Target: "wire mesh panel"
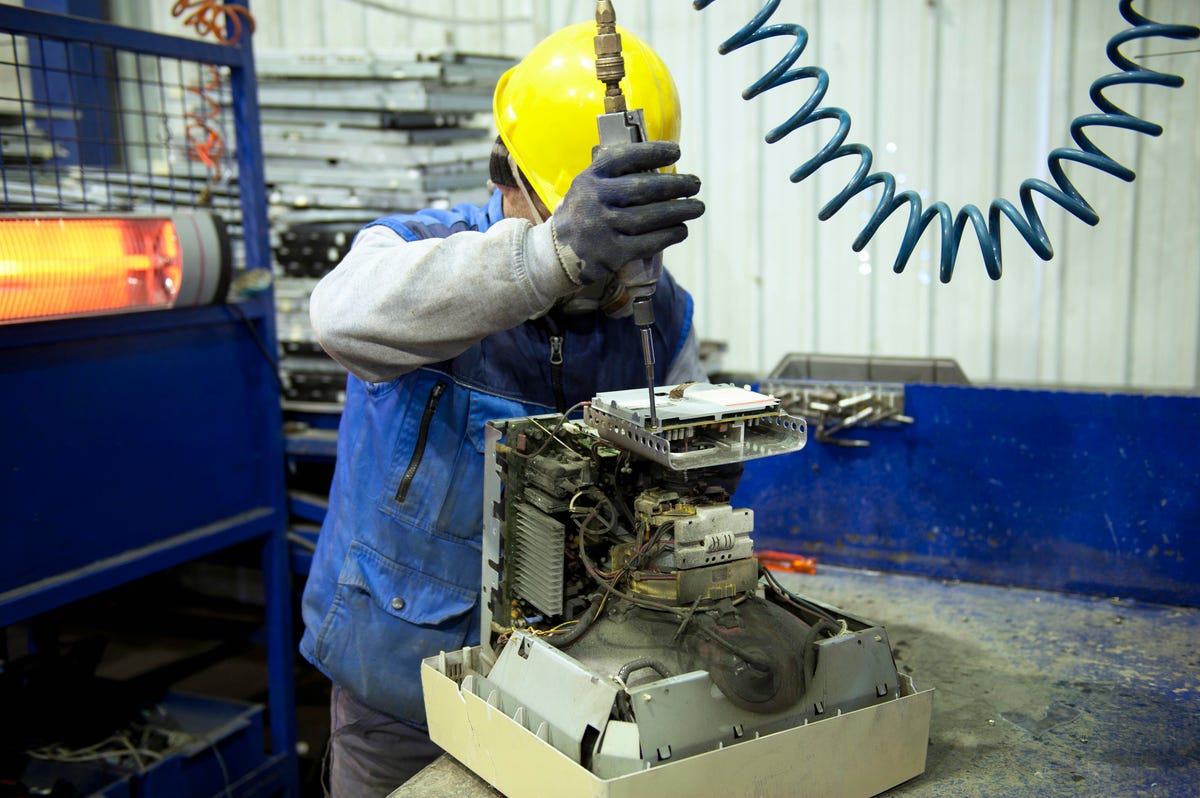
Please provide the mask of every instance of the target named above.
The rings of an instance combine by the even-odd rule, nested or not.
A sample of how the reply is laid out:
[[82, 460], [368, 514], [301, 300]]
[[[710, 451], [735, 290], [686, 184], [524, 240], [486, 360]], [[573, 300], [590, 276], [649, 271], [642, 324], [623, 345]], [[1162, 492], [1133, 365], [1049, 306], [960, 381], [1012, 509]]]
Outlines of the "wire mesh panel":
[[[105, 239], [130, 260], [115, 259], [89, 235], [66, 242], [39, 235], [19, 252], [14, 239], [0, 237], [0, 296], [34, 288], [57, 297], [82, 294], [99, 272], [107, 281], [102, 312], [24, 314], [0, 329], [0, 415], [13, 421], [4, 427], [6, 475], [0, 486], [7, 533], [0, 538], [0, 592], [0, 626], [11, 624], [215, 552], [256, 540], [262, 542], [271, 757], [260, 757], [244, 777], [220, 767], [228, 794], [298, 794], [286, 508], [272, 293], [262, 277], [270, 265], [251, 39], [226, 36], [213, 43], [0, 3], [0, 211], [13, 225], [4, 230], [94, 228], [94, 220], [58, 219], [78, 215], [191, 216], [193, 233], [213, 210], [245, 244], [227, 248], [258, 277], [225, 285], [228, 264], [220, 232], [179, 258], [178, 270], [162, 268], [165, 256], [182, 251], [183, 236], [118, 237], [135, 224], [104, 225]], [[154, 287], [185, 284], [189, 274], [215, 287], [204, 299], [183, 306], [108, 304], [108, 287], [117, 294], [144, 273], [163, 274]], [[172, 767], [122, 780], [125, 794], [185, 794], [185, 785], [157, 781], [182, 774]], [[21, 757], [5, 757], [0, 783], [24, 780]], [[74, 786], [55, 772], [36, 789]], [[230, 0], [234, 16], [248, 16], [244, 3]], [[51, 217], [20, 220], [34, 211]]]
[[233, 236], [241, 238], [243, 214], [239, 190], [230, 66], [135, 50], [93, 41], [70, 41], [54, 35], [0, 31], [0, 210], [7, 212], [165, 212], [181, 209], [209, 209], [224, 218]]

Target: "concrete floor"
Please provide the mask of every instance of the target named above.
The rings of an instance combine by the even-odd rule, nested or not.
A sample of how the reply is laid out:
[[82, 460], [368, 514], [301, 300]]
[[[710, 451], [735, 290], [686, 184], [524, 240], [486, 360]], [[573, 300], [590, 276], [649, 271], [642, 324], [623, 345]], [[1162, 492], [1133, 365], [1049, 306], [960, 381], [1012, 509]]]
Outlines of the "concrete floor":
[[[886, 626], [898, 667], [912, 676], [918, 689], [936, 688], [925, 774], [886, 793], [907, 798], [944, 798], [964, 796], [1200, 796], [1200, 610], [1010, 588], [941, 581], [822, 566], [816, 576], [785, 576], [787, 587]], [[492, 797], [498, 793], [446, 756], [394, 793], [394, 798]], [[870, 766], [848, 752], [846, 765]]]
[[898, 665], [923, 686], [937, 689], [925, 775], [889, 793], [898, 796], [1140, 795], [1195, 796], [1200, 788], [1200, 610], [1105, 599], [824, 568], [819, 575], [798, 579], [798, 589], [869, 617], [887, 626]]

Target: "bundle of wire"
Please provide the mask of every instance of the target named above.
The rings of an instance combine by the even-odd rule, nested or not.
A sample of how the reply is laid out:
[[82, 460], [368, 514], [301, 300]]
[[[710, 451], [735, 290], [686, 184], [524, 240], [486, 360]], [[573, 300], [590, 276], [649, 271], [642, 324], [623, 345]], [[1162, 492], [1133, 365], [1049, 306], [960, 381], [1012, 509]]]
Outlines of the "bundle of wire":
[[256, 25], [253, 15], [246, 6], [217, 0], [176, 0], [172, 8], [172, 15], [177, 18], [186, 15], [184, 25], [194, 28], [198, 35], [214, 37], [223, 44], [237, 45], [243, 33], [243, 25], [248, 26], [250, 33], [254, 33]]
[[[186, 135], [189, 157], [202, 163], [210, 173], [210, 182], [215, 185], [223, 178], [221, 163], [226, 154], [225, 137], [220, 125], [222, 107], [218, 97], [223, 80], [221, 72], [216, 66], [205, 66], [206, 76], [196, 84], [185, 89], [198, 98], [197, 109], [186, 111]], [[239, 44], [245, 27], [252, 34], [257, 26], [249, 8], [242, 5], [211, 0], [176, 0], [172, 7], [172, 15], [177, 18], [183, 17], [183, 24], [194, 29], [200, 37], [212, 36], [223, 45], [235, 46]]]
[[61, 744], [52, 744], [25, 751], [25, 755], [33, 759], [57, 763], [102, 765], [119, 772], [143, 775], [157, 763], [200, 746], [211, 751], [221, 771], [226, 795], [231, 795], [231, 777], [223, 755], [215, 742], [207, 737], [179, 729], [167, 711], [160, 705], [144, 711], [140, 720], [90, 745], [70, 748]]

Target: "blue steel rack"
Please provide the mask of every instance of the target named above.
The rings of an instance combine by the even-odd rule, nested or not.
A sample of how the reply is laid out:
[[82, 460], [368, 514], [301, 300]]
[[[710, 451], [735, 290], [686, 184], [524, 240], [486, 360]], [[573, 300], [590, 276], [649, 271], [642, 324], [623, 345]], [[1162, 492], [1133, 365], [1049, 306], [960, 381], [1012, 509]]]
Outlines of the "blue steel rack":
[[[0, 629], [170, 567], [250, 541], [262, 545], [271, 757], [239, 794], [298, 793], [293, 670], [295, 659], [273, 296], [268, 291], [212, 306], [0, 326], [0, 411], [4, 473], [0, 488], [5, 520], [0, 540]], [[0, 144], [0, 210], [90, 212], [208, 208], [222, 213], [242, 243], [246, 270], [271, 268], [252, 46], [249, 31], [234, 45], [213, 44], [26, 8], [0, 6], [0, 70], [15, 80], [15, 94], [0, 99], [6, 119], [16, 118], [24, 136], [6, 136]], [[186, 156], [183, 110], [191, 95], [186, 87], [216, 69], [223, 80], [217, 103], [232, 114], [233, 152], [220, 182]]]

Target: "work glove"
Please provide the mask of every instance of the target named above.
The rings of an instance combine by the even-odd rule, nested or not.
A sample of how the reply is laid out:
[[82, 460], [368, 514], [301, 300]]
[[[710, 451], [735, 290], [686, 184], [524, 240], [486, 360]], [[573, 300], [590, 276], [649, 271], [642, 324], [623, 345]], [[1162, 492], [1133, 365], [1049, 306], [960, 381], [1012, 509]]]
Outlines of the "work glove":
[[564, 269], [574, 282], [583, 285], [606, 281], [625, 264], [652, 258], [667, 247], [687, 238], [685, 222], [700, 217], [704, 211], [703, 202], [692, 198], [700, 189], [700, 180], [693, 175], [660, 173], [657, 169], [674, 164], [680, 153], [678, 145], [670, 140], [619, 144], [597, 150], [593, 162], [575, 178], [551, 220], [555, 246]]

